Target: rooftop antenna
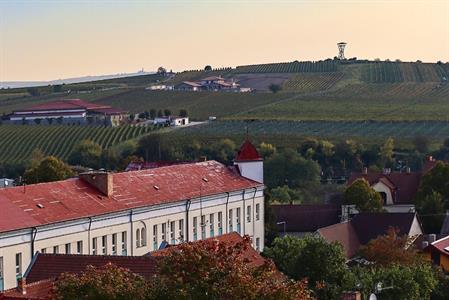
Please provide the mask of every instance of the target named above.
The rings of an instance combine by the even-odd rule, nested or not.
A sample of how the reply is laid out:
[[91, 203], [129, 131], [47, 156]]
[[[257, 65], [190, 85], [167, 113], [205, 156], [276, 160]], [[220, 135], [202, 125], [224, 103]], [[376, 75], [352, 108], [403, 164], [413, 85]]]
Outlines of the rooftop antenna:
[[341, 42], [337, 43], [337, 46], [339, 51], [338, 58], [339, 60], [343, 60], [345, 59], [344, 52], [345, 48], [347, 44], [346, 42]]

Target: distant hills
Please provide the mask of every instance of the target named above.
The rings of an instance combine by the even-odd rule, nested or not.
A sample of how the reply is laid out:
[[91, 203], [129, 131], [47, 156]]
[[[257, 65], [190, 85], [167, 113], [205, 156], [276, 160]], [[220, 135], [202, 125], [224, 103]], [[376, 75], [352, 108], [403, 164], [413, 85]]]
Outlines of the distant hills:
[[146, 72], [142, 70], [134, 73], [123, 73], [107, 75], [88, 76], [76, 77], [72, 78], [60, 79], [49, 81], [6, 81], [0, 82], [0, 88], [15, 88], [32, 87], [52, 85], [66, 84], [81, 83], [95, 81], [103, 80], [120, 78], [137, 76], [148, 75], [154, 74], [156, 72]]

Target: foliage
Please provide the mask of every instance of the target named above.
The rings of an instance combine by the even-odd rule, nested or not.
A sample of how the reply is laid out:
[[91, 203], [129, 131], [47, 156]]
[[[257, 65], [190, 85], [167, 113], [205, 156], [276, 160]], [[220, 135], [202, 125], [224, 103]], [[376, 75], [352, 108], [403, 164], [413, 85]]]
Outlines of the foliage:
[[206, 65], [204, 69], [206, 71], [212, 71], [212, 67], [210, 65]]
[[370, 187], [369, 183], [365, 179], [361, 178], [356, 180], [346, 189], [344, 193], [343, 200], [344, 204], [351, 205], [355, 205], [357, 210], [361, 212], [379, 212], [383, 210], [382, 205], [383, 205], [381, 196], [374, 189]]
[[168, 116], [167, 117], [172, 115], [172, 114], [171, 110], [168, 109], [164, 109], [164, 116]]
[[438, 285], [434, 288], [430, 298], [432, 300], [445, 300], [449, 299], [449, 275], [446, 274], [439, 268], [435, 270], [436, 277], [438, 281]]
[[417, 251], [410, 241], [407, 235], [399, 236], [399, 230], [395, 228], [390, 227], [385, 235], [380, 236], [373, 240], [372, 240], [360, 250], [362, 256], [369, 261], [374, 262], [378, 265], [383, 266], [388, 266], [395, 264], [410, 265], [420, 260]]
[[259, 146], [258, 152], [262, 157], [262, 158], [266, 159], [272, 156], [276, 151], [276, 147], [271, 144], [262, 142]]
[[264, 172], [266, 175], [266, 185], [270, 188], [286, 185], [291, 188], [310, 188], [319, 183], [319, 179], [320, 169], [318, 164], [312, 160], [306, 159], [292, 149], [287, 149], [282, 152], [277, 152], [268, 159], [266, 161], [264, 165], [265, 170], [269, 170], [269, 172]]
[[181, 109], [179, 112], [179, 116], [184, 118], [188, 116], [188, 113], [186, 109]]
[[421, 218], [425, 232], [432, 233], [439, 233], [441, 229], [445, 216], [446, 211], [444, 201], [442, 195], [436, 191], [432, 191], [431, 194], [425, 195], [424, 198], [418, 197], [416, 203], [416, 208]]
[[307, 288], [305, 282], [294, 282], [283, 278], [276, 270], [273, 264], [268, 261], [258, 267], [250, 265], [243, 254], [250, 245], [250, 239], [246, 236], [243, 241], [231, 247], [227, 243], [214, 240], [207, 240], [194, 243], [184, 243], [168, 253], [159, 263], [159, 273], [150, 284], [151, 299], [274, 299], [312, 299], [311, 293]]
[[349, 283], [348, 270], [345, 263], [346, 259], [341, 245], [335, 242], [330, 244], [320, 237], [308, 235], [302, 238], [287, 236], [280, 238], [276, 238], [270, 248], [265, 248], [264, 253], [267, 257], [271, 258], [279, 269], [285, 274], [290, 277], [297, 280], [307, 278], [311, 288], [314, 289], [319, 299], [336, 299], [340, 297], [342, 291], [347, 288]]
[[276, 93], [278, 92], [283, 88], [280, 85], [276, 84], [271, 84], [269, 85], [269, 89], [272, 93]]
[[430, 139], [426, 136], [418, 135], [413, 138], [412, 141], [413, 144], [415, 149], [420, 153], [428, 153], [430, 144]]
[[35, 183], [56, 181], [66, 179], [74, 175], [71, 169], [64, 162], [53, 156], [49, 156], [42, 160], [39, 165], [33, 168], [26, 170], [24, 174], [24, 179], [27, 184], [31, 184]]
[[79, 165], [96, 169], [99, 169], [101, 164], [100, 158], [102, 154], [102, 149], [100, 145], [90, 140], [81, 140], [74, 148], [68, 159], [69, 163], [73, 165]]
[[375, 267], [371, 268], [363, 267], [357, 267], [352, 270], [354, 281], [361, 286], [361, 291], [364, 299], [367, 299], [374, 290], [374, 287], [380, 282], [385, 287], [392, 287], [394, 288], [382, 290], [379, 295], [379, 299], [393, 300], [402, 299], [418, 300], [425, 299], [429, 299], [431, 294], [438, 282], [433, 269], [428, 263], [418, 263], [420, 264], [406, 265], [394, 264], [387, 267]]
[[96, 268], [92, 266], [88, 266], [84, 272], [78, 275], [66, 273], [62, 274], [55, 283], [52, 299], [57, 300], [81, 299], [90, 300], [107, 300], [146, 299], [146, 283], [144, 278], [131, 272], [127, 269], [121, 268], [109, 263], [102, 267]]
[[297, 199], [298, 196], [296, 192], [288, 187], [287, 185], [283, 185], [285, 186], [281, 186], [271, 189], [271, 194], [272, 200], [278, 201], [282, 203], [289, 203]]
[[393, 162], [393, 158], [394, 142], [393, 138], [389, 137], [385, 142], [380, 148], [380, 157], [383, 164], [383, 166], [390, 167], [392, 166]]

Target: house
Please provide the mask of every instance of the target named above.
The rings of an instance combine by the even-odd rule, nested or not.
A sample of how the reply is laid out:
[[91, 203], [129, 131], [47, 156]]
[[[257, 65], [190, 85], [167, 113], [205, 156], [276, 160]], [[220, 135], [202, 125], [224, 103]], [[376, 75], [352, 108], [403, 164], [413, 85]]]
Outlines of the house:
[[61, 124], [74, 125], [98, 125], [117, 126], [126, 120], [127, 116], [126, 112], [107, 105], [96, 104], [77, 99], [66, 99], [62, 100], [57, 100], [36, 105], [20, 110], [14, 111], [7, 116], [7, 122], [14, 124], [34, 124], [57, 125]]
[[[55, 282], [62, 273], [80, 274], [85, 270], [87, 266], [101, 267], [109, 263], [129, 270], [133, 273], [137, 274], [148, 280], [157, 274], [157, 261], [168, 254], [173, 251], [177, 251], [178, 247], [174, 245], [161, 250], [153, 251], [143, 256], [113, 256], [61, 254], [47, 254], [37, 253], [33, 260], [26, 271], [17, 288], [9, 289], [0, 295], [0, 300], [24, 299], [43, 300], [48, 298]], [[241, 254], [247, 261], [249, 265], [256, 267], [263, 265], [266, 261], [254, 248], [249, 247]], [[209, 238], [226, 244], [232, 246], [243, 241], [243, 238], [238, 234], [234, 232], [220, 236]]]
[[188, 81], [184, 81], [174, 86], [174, 90], [181, 91], [200, 91], [201, 89], [201, 84], [194, 82]]
[[0, 178], [0, 188], [6, 188], [14, 186], [14, 182], [15, 183], [13, 179], [4, 178]]
[[422, 227], [417, 217], [416, 213], [358, 213], [351, 220], [318, 229], [317, 234], [324, 238], [326, 241], [331, 242], [337, 241], [341, 243], [344, 249], [346, 257], [349, 259], [355, 256], [361, 247], [365, 245], [371, 240], [386, 234], [389, 228], [395, 228], [399, 230], [399, 235], [407, 235], [412, 241], [416, 241], [423, 233]]
[[189, 119], [188, 117], [170, 116], [164, 116], [162, 117], [157, 117], [155, 118], [153, 123], [154, 125], [171, 126], [175, 127], [178, 126], [184, 126], [189, 124]]
[[254, 248], [263, 251], [264, 241], [264, 185], [260, 180], [263, 176], [263, 162], [260, 162], [258, 172], [255, 166], [237, 162], [235, 166], [226, 166], [213, 160], [196, 163], [174, 165], [145, 170], [118, 173], [96, 172], [82, 173], [79, 177], [61, 181], [28, 185], [24, 188], [16, 187], [0, 190], [0, 247], [1, 285], [3, 289], [14, 288], [37, 252], [48, 253], [139, 256], [159, 248], [162, 242], [172, 245], [187, 241], [194, 241], [233, 232], [243, 235], [249, 235], [252, 239]]
[[430, 260], [436, 265], [441, 266], [441, 267], [445, 272], [449, 272], [449, 236], [447, 236], [443, 238], [433, 242], [427, 246], [424, 250], [424, 252], [428, 258]]
[[278, 205], [271, 205], [271, 209], [275, 217], [276, 223], [278, 226], [278, 231], [281, 233], [296, 236], [301, 236], [307, 233], [315, 232], [320, 228], [336, 224], [340, 222], [341, 206], [334, 204], [300, 204], [302, 205], [290, 204], [286, 205], [280, 204]]
[[[411, 172], [409, 168], [404, 172], [393, 172], [389, 169], [386, 169], [382, 172], [369, 172], [365, 167], [362, 173], [352, 173], [348, 181], [348, 187], [356, 180], [362, 178], [366, 180], [374, 190], [380, 194], [383, 200], [384, 208], [390, 212], [415, 212], [414, 202], [414, 198], [418, 190], [422, 176], [432, 169], [436, 165], [436, 161], [431, 157], [429, 157], [424, 166], [422, 171], [416, 172]], [[347, 219], [349, 214], [350, 215], [358, 212], [353, 205], [342, 205], [342, 213], [343, 219]]]

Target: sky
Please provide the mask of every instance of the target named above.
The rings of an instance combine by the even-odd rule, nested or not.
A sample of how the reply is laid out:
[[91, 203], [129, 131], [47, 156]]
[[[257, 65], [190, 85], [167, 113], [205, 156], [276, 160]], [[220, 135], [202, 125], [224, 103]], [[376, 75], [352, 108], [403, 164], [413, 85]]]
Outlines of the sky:
[[373, 58], [409, 61], [421, 60], [426, 62], [449, 61], [449, 0], [232, 0], [132, 0], [86, 1], [0, 0], [0, 81], [50, 80], [73, 77], [134, 72], [143, 68], [147, 71], [154, 71], [160, 66], [177, 71], [203, 68], [207, 64], [215, 68], [260, 63], [330, 59], [337, 55], [337, 42], [347, 41], [346, 57]]

